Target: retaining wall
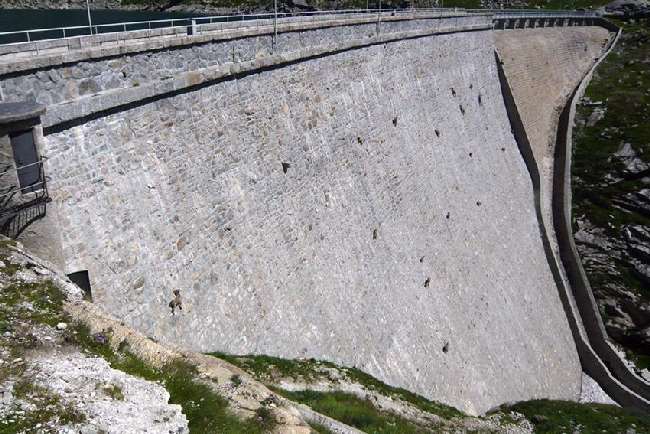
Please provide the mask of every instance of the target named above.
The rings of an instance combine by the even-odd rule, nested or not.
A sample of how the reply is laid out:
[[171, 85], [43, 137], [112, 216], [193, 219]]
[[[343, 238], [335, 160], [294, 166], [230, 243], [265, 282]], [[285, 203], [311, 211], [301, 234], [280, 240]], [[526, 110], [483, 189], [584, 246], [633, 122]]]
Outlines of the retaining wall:
[[[585, 304], [573, 298], [557, 256], [550, 209], [553, 146], [559, 113], [573, 90], [601, 52], [608, 32], [597, 27], [492, 31], [489, 15], [447, 17], [388, 17], [378, 27], [375, 17], [314, 23], [284, 23], [274, 44], [269, 26], [154, 38], [102, 42], [101, 46], [74, 47], [0, 63], [0, 95], [7, 100], [30, 98], [47, 104], [44, 148], [53, 199], [47, 218], [29, 232], [27, 242], [38, 242], [40, 233], [59, 238], [55, 259], [69, 272], [89, 269], [96, 303], [153, 337], [196, 350], [323, 358], [363, 369], [386, 381], [477, 414], [503, 402], [535, 398], [576, 399], [580, 385], [580, 363], [621, 404], [644, 408], [608, 359], [593, 351], [577, 310]], [[173, 288], [181, 288], [186, 306], [182, 316], [170, 317], [167, 306]], [[506, 64], [499, 76], [493, 56], [493, 36]]]
[[[486, 15], [459, 16], [444, 18], [424, 15], [420, 20], [386, 16], [378, 27], [377, 16], [310, 22], [282, 23], [274, 46], [272, 26], [234, 28], [188, 36], [179, 32], [178, 28], [159, 29], [158, 32], [171, 32], [165, 37], [151, 37], [141, 40], [134, 38], [107, 45], [94, 45], [89, 42], [79, 43], [79, 49], [49, 55], [46, 50], [39, 55], [7, 56], [8, 61], [0, 62], [0, 99], [7, 101], [34, 100], [46, 104], [57, 104], [109, 90], [130, 88], [134, 90], [149, 83], [174, 80], [181, 73], [208, 68], [266, 59], [273, 64], [272, 54], [279, 55], [321, 46], [339, 46], [351, 41], [370, 41], [379, 34], [387, 35], [418, 31], [430, 34], [463, 26], [476, 26], [483, 29], [491, 28], [491, 17]], [[113, 43], [118, 34], [106, 34], [86, 38]], [[70, 39], [32, 43], [36, 44], [69, 43]], [[235, 22], [219, 24], [239, 25]], [[85, 41], [84, 37], [72, 40]]]
[[[571, 163], [572, 157], [572, 134], [576, 105], [583, 95], [595, 69], [605, 56], [603, 56], [588, 72], [572, 94], [560, 117], [555, 151], [556, 163], [553, 180], [553, 220], [559, 246], [559, 253], [578, 308], [591, 347], [599, 359], [599, 364], [585, 365], [585, 370], [598, 380], [606, 391], [619, 402], [646, 412], [650, 412], [650, 384], [632, 372], [614, 349], [605, 330], [593, 293], [575, 245], [572, 223]], [[599, 365], [604, 365], [609, 374], [626, 386], [623, 388], [601, 381], [603, 368]], [[614, 39], [606, 54], [612, 49], [616, 41]], [[588, 371], [593, 369], [594, 375]], [[620, 36], [620, 29], [616, 37]]]
[[[195, 349], [327, 359], [363, 369], [382, 379], [476, 414], [506, 401], [544, 397], [576, 399], [580, 385], [580, 365], [541, 242], [529, 176], [510, 131], [496, 70], [491, 33], [477, 31], [377, 42], [250, 71], [98, 113], [74, 122], [53, 123], [46, 132], [50, 189], [59, 216], [64, 260], [67, 272], [89, 269], [96, 303], [153, 337]], [[181, 288], [185, 305], [184, 314], [171, 317], [167, 305], [173, 288]]]
[[627, 368], [611, 348], [601, 323], [600, 316], [587, 282], [574, 246], [570, 220], [570, 166], [572, 110], [587, 84], [595, 67], [606, 54], [602, 52], [601, 42], [605, 42], [605, 48], [611, 49], [614, 43], [603, 29], [585, 28], [567, 29], [543, 29], [520, 31], [516, 43], [509, 32], [497, 32], [497, 45], [501, 53], [509, 59], [503, 64], [503, 78], [512, 90], [512, 102], [506, 100], [514, 130], [535, 185], [539, 185], [540, 212], [548, 243], [547, 252], [573, 333], [584, 370], [597, 381], [610, 396], [622, 405], [647, 411], [648, 407], [646, 385]]

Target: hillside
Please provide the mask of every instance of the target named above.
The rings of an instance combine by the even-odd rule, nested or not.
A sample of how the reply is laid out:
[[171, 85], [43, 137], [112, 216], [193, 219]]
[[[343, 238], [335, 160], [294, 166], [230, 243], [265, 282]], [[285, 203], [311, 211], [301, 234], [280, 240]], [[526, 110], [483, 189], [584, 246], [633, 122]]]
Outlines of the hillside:
[[650, 32], [647, 19], [637, 22], [631, 20], [624, 23], [622, 37], [613, 51], [597, 70], [579, 109], [574, 137], [575, 144], [573, 177], [574, 195], [575, 238], [604, 320], [608, 334], [628, 351], [642, 369], [650, 367], [650, 254], [648, 247], [650, 239], [650, 125], [647, 121], [650, 114]]
[[[152, 433], [326, 433], [337, 432], [400, 433], [458, 433], [462, 432], [505, 433], [555, 432], [570, 429], [579, 432], [621, 432], [633, 428], [636, 433], [650, 433], [650, 418], [636, 416], [611, 405], [574, 403], [558, 401], [530, 401], [501, 408], [484, 417], [470, 417], [453, 408], [428, 400], [402, 389], [393, 388], [360, 371], [313, 360], [288, 360], [262, 356], [202, 355], [176, 352], [121, 326], [81, 299], [81, 292], [49, 265], [23, 251], [19, 245], [5, 239], [0, 244], [0, 433], [102, 432], [120, 434], [146, 431]], [[309, 418], [309, 427], [300, 418]]]

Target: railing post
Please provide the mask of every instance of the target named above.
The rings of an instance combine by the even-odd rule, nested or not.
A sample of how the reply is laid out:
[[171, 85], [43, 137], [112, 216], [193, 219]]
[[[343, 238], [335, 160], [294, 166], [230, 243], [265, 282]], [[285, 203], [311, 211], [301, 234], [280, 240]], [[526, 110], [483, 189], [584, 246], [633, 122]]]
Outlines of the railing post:
[[381, 0], [379, 0], [378, 7], [378, 12], [376, 34], [379, 35], [380, 33], [381, 15]]
[[273, 28], [272, 49], [274, 53], [276, 48], [277, 34], [277, 13], [278, 15], [277, 8], [277, 0], [274, 0], [274, 11]]

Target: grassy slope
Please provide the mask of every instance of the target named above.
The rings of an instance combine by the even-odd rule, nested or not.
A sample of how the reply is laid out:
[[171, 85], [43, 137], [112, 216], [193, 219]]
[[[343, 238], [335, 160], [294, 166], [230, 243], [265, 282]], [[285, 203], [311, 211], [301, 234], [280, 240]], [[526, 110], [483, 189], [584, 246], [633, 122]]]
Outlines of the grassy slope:
[[650, 417], [636, 414], [616, 406], [599, 404], [582, 404], [566, 401], [535, 400], [515, 404], [506, 408], [510, 411], [514, 411], [522, 414], [532, 421], [535, 428], [535, 433], [565, 433], [578, 432], [582, 434], [622, 433], [631, 432], [638, 434], [650, 434]]
[[368, 400], [361, 399], [352, 394], [340, 392], [326, 392], [304, 391], [290, 392], [276, 389], [276, 391], [289, 399], [306, 404], [314, 410], [361, 430], [365, 432], [381, 434], [416, 434], [437, 432], [436, 427], [421, 427], [403, 418], [388, 412], [381, 412]]
[[431, 401], [421, 396], [404, 389], [390, 386], [371, 376], [355, 368], [344, 368], [329, 362], [311, 359], [305, 360], [290, 360], [261, 355], [251, 356], [236, 356], [219, 353], [213, 353], [213, 355], [238, 366], [252, 375], [261, 382], [272, 385], [276, 379], [287, 378], [309, 382], [313, 382], [323, 377], [327, 380], [327, 375], [323, 373], [323, 368], [334, 369], [344, 374], [346, 379], [351, 382], [357, 383], [374, 392], [410, 403], [421, 410], [448, 419], [455, 417], [465, 416], [462, 412], [452, 407], [437, 402]]
[[[246, 433], [255, 434], [269, 431], [274, 423], [266, 408], [262, 407], [256, 416], [248, 420], [242, 420], [229, 413], [227, 401], [216, 393], [207, 385], [200, 382], [194, 368], [186, 363], [176, 362], [159, 370], [151, 367], [133, 355], [122, 345], [118, 351], [113, 351], [108, 344], [98, 343], [84, 326], [74, 326], [67, 329], [66, 342], [107, 360], [112, 367], [135, 376], [163, 384], [170, 394], [170, 403], [180, 404], [186, 416], [192, 433]], [[31, 325], [45, 324], [53, 326], [60, 322], [71, 323], [62, 309], [65, 296], [57, 286], [48, 280], [31, 283], [26, 283], [13, 278], [22, 266], [11, 263], [6, 252], [9, 243], [1, 242], [0, 247], [0, 259], [5, 264], [0, 269], [0, 273], [11, 278], [11, 283], [0, 288], [0, 335], [5, 332], [14, 332], [24, 327], [24, 323]], [[61, 424], [84, 421], [83, 414], [65, 405], [45, 390], [31, 383], [30, 379], [23, 376], [24, 364], [2, 363], [0, 367], [0, 384], [8, 380], [16, 380], [19, 386], [16, 390], [17, 397], [28, 396], [36, 407], [26, 414], [16, 413], [7, 419], [14, 423], [0, 424], [0, 434], [20, 432], [37, 424], [58, 420]], [[21, 337], [11, 339], [0, 338], [0, 352], [6, 351], [12, 359], [25, 357], [25, 353], [36, 344]], [[27, 308], [30, 304], [34, 309]]]
[[[237, 356], [215, 353], [214, 355], [238, 366], [286, 398], [305, 404], [318, 412], [369, 433], [418, 433], [441, 432], [441, 428], [434, 425], [420, 426], [389, 412], [379, 410], [369, 401], [344, 392], [287, 391], [272, 386], [284, 377], [308, 383], [328, 379], [327, 369], [334, 369], [345, 374], [345, 379], [362, 385], [383, 395], [404, 400], [425, 411], [439, 416], [446, 420], [467, 416], [455, 409], [432, 401], [407, 391], [389, 386], [358, 370], [343, 368], [328, 362], [309, 360], [290, 360], [266, 356]], [[580, 425], [582, 433], [622, 433], [633, 427], [636, 433], [650, 433], [650, 416], [643, 417], [611, 405], [589, 404], [561, 401], [538, 400], [519, 403], [499, 409], [492, 413], [499, 415], [504, 432], [507, 424], [515, 423], [509, 415], [513, 411], [522, 414], [534, 424], [537, 433], [558, 433], [571, 432]], [[324, 427], [315, 427], [319, 432], [328, 433]], [[336, 382], [339, 377], [333, 374], [329, 381]]]
[[[639, 23], [620, 23], [624, 28], [623, 36], [618, 45], [599, 67], [585, 94], [593, 101], [605, 101], [607, 109], [604, 117], [592, 127], [576, 126], [574, 136], [573, 195], [574, 217], [586, 216], [593, 225], [604, 230], [607, 235], [620, 240], [622, 226], [630, 224], [642, 224], [650, 227], [650, 218], [634, 212], [625, 212], [611, 206], [613, 200], [630, 192], [638, 191], [645, 186], [639, 179], [630, 179], [615, 183], [604, 183], [605, 174], [621, 170], [621, 163], [609, 159], [622, 143], [628, 142], [647, 163], [650, 159], [650, 70], [646, 62], [650, 61], [650, 29], [647, 21]], [[625, 264], [612, 259], [612, 264], [619, 275], [615, 276], [584, 264], [590, 281], [596, 291], [608, 284], [618, 284], [640, 295], [646, 300], [650, 300], [650, 287], [642, 282]], [[650, 368], [650, 356], [637, 354], [636, 359], [638, 366]], [[593, 111], [592, 107], [578, 106], [579, 117], [586, 118]]]

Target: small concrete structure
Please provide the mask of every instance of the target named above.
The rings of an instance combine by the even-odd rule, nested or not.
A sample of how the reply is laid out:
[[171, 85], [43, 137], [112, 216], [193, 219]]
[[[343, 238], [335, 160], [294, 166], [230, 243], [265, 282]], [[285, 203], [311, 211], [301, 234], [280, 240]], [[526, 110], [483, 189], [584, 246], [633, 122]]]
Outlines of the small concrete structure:
[[37, 120], [45, 111], [45, 105], [31, 101], [24, 101], [22, 102], [18, 102], [0, 103], [0, 134], [13, 130], [20, 127], [17, 123], [24, 121], [32, 122]]
[[45, 111], [45, 105], [31, 101], [0, 103], [0, 230], [4, 235], [15, 237], [19, 235], [25, 227], [35, 220], [45, 215], [45, 205], [48, 196], [39, 149], [42, 144], [42, 130], [40, 118]]

